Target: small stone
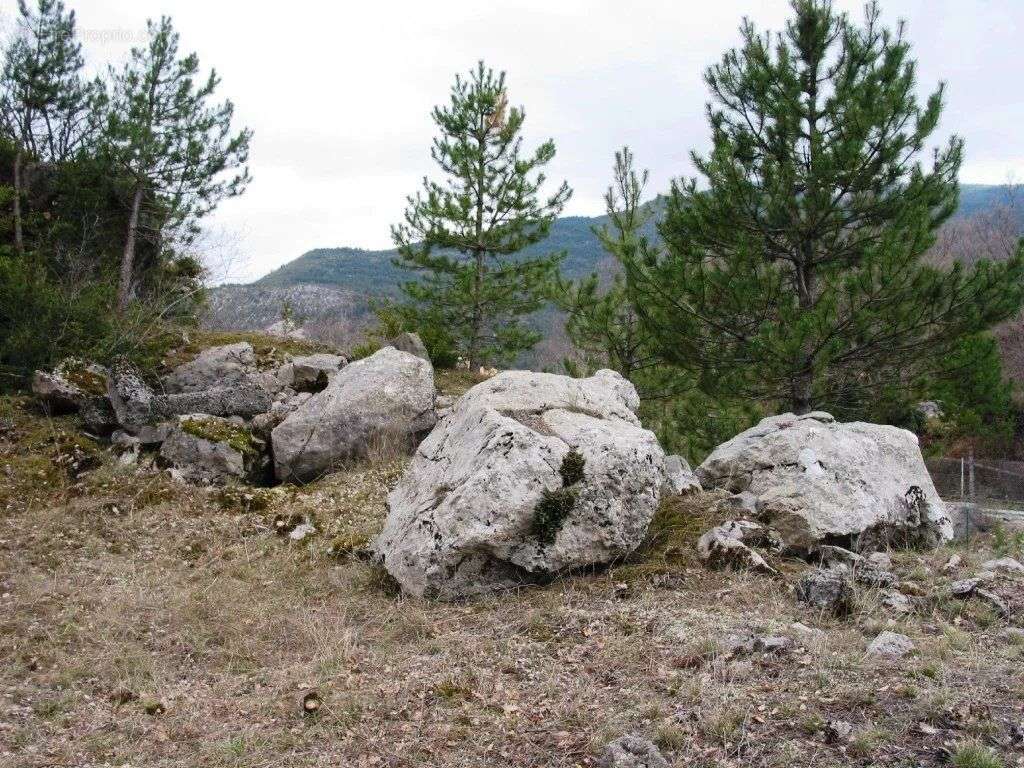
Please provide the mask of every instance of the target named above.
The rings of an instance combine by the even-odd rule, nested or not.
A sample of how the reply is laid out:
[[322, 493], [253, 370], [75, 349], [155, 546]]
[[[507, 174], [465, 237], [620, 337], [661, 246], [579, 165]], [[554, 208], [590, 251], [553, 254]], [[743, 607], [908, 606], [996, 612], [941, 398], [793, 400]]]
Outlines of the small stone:
[[294, 527], [289, 534], [289, 538], [294, 541], [301, 541], [316, 532], [315, 526], [310, 523], [306, 522]]
[[828, 721], [825, 730], [825, 739], [830, 743], [846, 742], [850, 740], [853, 730], [852, 724], [846, 721], [838, 720]]
[[950, 586], [950, 592], [954, 597], [961, 598], [966, 598], [971, 596], [979, 586], [981, 580], [977, 578], [969, 578], [952, 582]]
[[841, 570], [817, 569], [805, 574], [796, 585], [796, 595], [798, 600], [814, 608], [830, 612], [836, 615], [846, 615], [852, 610], [854, 594], [853, 585], [848, 574]]
[[943, 566], [941, 570], [945, 573], [950, 573], [958, 568], [961, 564], [963, 559], [961, 555], [955, 552]]
[[793, 622], [789, 628], [791, 632], [803, 641], [818, 640], [824, 638], [826, 635], [825, 631], [808, 626], [800, 622]]
[[644, 738], [633, 735], [628, 735], [619, 738], [607, 745], [597, 762], [598, 768], [668, 768], [669, 764], [652, 742]]
[[890, 611], [897, 614], [910, 614], [913, 610], [913, 605], [910, 598], [897, 590], [890, 589], [883, 592], [881, 599], [881, 605]]
[[888, 658], [900, 658], [914, 651], [916, 646], [908, 636], [889, 631], [882, 631], [869, 645], [867, 649], [867, 655]]
[[874, 552], [869, 554], [866, 559], [869, 564], [881, 570], [890, 570], [892, 567], [892, 560], [890, 555], [885, 552]]
[[1024, 645], [1024, 629], [1017, 627], [1008, 627], [1003, 630], [1001, 634], [1002, 638], [1007, 641], [1014, 644]]
[[990, 560], [983, 563], [982, 568], [986, 570], [997, 572], [1001, 572], [1024, 574], [1024, 565], [1017, 560], [1011, 557], [1004, 557], [1002, 558]]
[[791, 638], [784, 636], [766, 636], [756, 638], [754, 642], [754, 648], [757, 652], [779, 654], [789, 651], [793, 647], [793, 642]]

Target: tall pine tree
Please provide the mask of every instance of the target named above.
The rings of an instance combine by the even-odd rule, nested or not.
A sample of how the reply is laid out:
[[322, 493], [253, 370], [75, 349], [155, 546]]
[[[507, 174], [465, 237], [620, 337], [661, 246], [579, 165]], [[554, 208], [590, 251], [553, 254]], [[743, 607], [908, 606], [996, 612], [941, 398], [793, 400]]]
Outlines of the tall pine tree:
[[880, 372], [927, 368], [964, 337], [1013, 315], [1021, 305], [1024, 249], [1006, 263], [935, 269], [922, 260], [940, 225], [956, 209], [962, 142], [954, 137], [923, 166], [919, 157], [937, 126], [943, 106], [943, 86], [919, 104], [915, 68], [902, 23], [893, 32], [880, 24], [878, 6], [869, 3], [863, 24], [857, 25], [826, 0], [793, 0], [793, 17], [780, 35], [760, 34], [748, 20], [741, 27], [742, 43], [705, 74], [714, 101], [707, 107], [713, 143], [709, 155], [692, 155], [703, 184], [690, 180], [674, 184], [662, 226], [664, 250], [628, 261], [633, 302], [664, 360], [696, 373], [711, 390], [772, 400], [803, 413], [879, 378]]
[[610, 367], [631, 380], [640, 372], [657, 363], [657, 358], [652, 354], [650, 341], [636, 311], [629, 301], [623, 264], [650, 251], [652, 247], [643, 229], [652, 216], [651, 206], [643, 204], [641, 199], [648, 180], [646, 169], [638, 175], [633, 164], [633, 155], [627, 146], [615, 154], [614, 181], [605, 194], [606, 223], [592, 229], [608, 256], [610, 278], [604, 279], [596, 272], [577, 282], [560, 279], [555, 284], [554, 298], [557, 305], [566, 315], [566, 332], [589, 368]]
[[2, 75], [0, 79], [0, 130], [16, 147], [13, 165], [13, 220], [15, 248], [20, 257], [25, 253], [22, 204], [29, 188], [29, 161], [50, 164], [64, 162], [95, 137], [100, 126], [104, 88], [99, 81], [86, 81], [82, 74], [84, 61], [76, 34], [75, 11], [66, 11], [61, 0], [38, 0], [38, 6], [32, 9], [25, 0], [19, 0], [16, 32], [4, 55]]
[[401, 286], [410, 301], [406, 307], [427, 322], [442, 323], [455, 338], [458, 351], [475, 367], [512, 358], [517, 352], [532, 347], [540, 337], [521, 322], [522, 317], [540, 308], [563, 255], [524, 259], [517, 252], [544, 239], [572, 192], [564, 182], [553, 194], [543, 199], [540, 190], [546, 178], [540, 170], [555, 156], [555, 144], [548, 139], [531, 154], [523, 155], [520, 132], [525, 118], [524, 110], [508, 105], [504, 73], [496, 74], [481, 62], [467, 79], [457, 76], [449, 104], [435, 108], [432, 116], [441, 134], [433, 141], [432, 156], [446, 177], [440, 182], [424, 179], [424, 190], [410, 199], [403, 223], [392, 228], [393, 238], [400, 254], [395, 264], [419, 273], [420, 279]]
[[178, 58], [179, 37], [167, 16], [148, 24], [148, 45], [134, 49], [123, 70], [111, 74], [114, 86], [108, 129], [111, 157], [131, 182], [130, 214], [121, 263], [117, 306], [122, 311], [131, 299], [136, 245], [140, 232], [144, 202], [151, 201], [156, 212], [153, 228], [159, 237], [174, 226], [187, 239], [194, 231], [194, 222], [214, 209], [221, 200], [242, 193], [249, 180], [247, 161], [251, 133], [247, 128], [232, 134], [233, 105], [230, 101], [209, 104], [220, 82], [214, 70], [204, 79], [199, 79], [199, 61], [195, 54]]

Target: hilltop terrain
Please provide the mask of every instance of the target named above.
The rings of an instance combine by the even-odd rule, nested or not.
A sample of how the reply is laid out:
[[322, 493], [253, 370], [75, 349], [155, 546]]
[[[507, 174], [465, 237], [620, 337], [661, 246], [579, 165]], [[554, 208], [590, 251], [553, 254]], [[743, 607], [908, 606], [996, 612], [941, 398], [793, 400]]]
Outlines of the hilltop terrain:
[[[375, 297], [395, 297], [399, 295], [398, 286], [411, 275], [392, 264], [396, 250], [367, 250], [349, 247], [314, 248], [250, 284], [217, 286], [211, 290], [206, 323], [212, 328], [260, 330], [280, 319], [281, 308], [288, 302], [312, 325], [338, 320], [357, 324], [368, 315], [368, 299]], [[593, 217], [569, 216], [559, 218], [552, 227], [550, 235], [544, 242], [523, 249], [524, 257], [564, 251], [563, 274], [574, 279], [608, 268], [607, 257], [592, 229], [607, 224], [607, 215]], [[959, 217], [970, 217], [1004, 206], [1010, 198], [1010, 188], [1003, 185], [962, 185]], [[1020, 229], [1024, 233], [1024, 200], [1013, 210]], [[650, 202], [655, 219], [663, 206], [661, 198]], [[657, 237], [653, 218], [645, 227], [648, 236]]]

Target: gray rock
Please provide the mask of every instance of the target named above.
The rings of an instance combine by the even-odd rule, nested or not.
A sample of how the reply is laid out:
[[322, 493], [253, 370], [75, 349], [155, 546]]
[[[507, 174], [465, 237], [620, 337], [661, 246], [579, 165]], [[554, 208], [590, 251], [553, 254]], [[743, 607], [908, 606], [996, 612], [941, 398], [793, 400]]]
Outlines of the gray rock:
[[118, 421], [109, 398], [107, 395], [88, 398], [79, 405], [79, 413], [88, 432], [103, 436], [111, 434], [118, 426]]
[[132, 432], [152, 420], [152, 404], [154, 393], [137, 372], [129, 366], [121, 364], [115, 367], [111, 372], [108, 396], [118, 423], [123, 429]]
[[952, 524], [930, 478], [913, 433], [890, 426], [862, 423], [837, 424], [830, 415], [818, 412], [800, 416], [788, 414], [768, 418], [717, 448], [695, 471], [705, 489], [724, 489], [734, 493], [748, 491], [756, 496], [758, 517], [777, 530], [790, 548], [806, 551], [823, 542], [850, 539], [858, 547], [885, 545], [891, 540], [931, 546], [952, 537]]
[[837, 565], [842, 565], [847, 567], [854, 568], [861, 566], [864, 562], [864, 558], [860, 555], [843, 548], [837, 546], [827, 545], [821, 545], [816, 549], [821, 558], [822, 565], [826, 567], [831, 567]]
[[407, 353], [387, 347], [366, 358], [351, 363], [336, 374], [325, 390], [315, 395], [299, 407], [271, 431], [276, 475], [282, 481], [311, 481], [352, 459], [366, 455], [373, 442], [379, 440], [392, 441], [404, 449], [414, 440], [414, 436], [432, 427], [435, 421], [433, 371], [430, 363]]
[[974, 593], [975, 597], [988, 603], [1001, 617], [1006, 618], [1010, 615], [1009, 607], [1005, 601], [998, 595], [990, 590], [978, 588]]
[[867, 646], [867, 655], [886, 658], [900, 658], [913, 652], [915, 648], [913, 641], [905, 635], [889, 631], [883, 631]]
[[761, 555], [745, 544], [748, 539], [758, 539], [763, 529], [760, 525], [746, 521], [729, 521], [708, 531], [698, 540], [697, 549], [700, 559], [708, 566], [714, 568], [730, 568], [744, 570], [751, 570], [774, 577], [780, 576], [778, 571], [770, 566]]
[[780, 654], [785, 653], [791, 650], [793, 646], [793, 640], [785, 636], [763, 636], [755, 639], [754, 644], [754, 650], [758, 652], [769, 654]]
[[754, 494], [747, 491], [743, 491], [732, 495], [715, 503], [715, 511], [729, 511], [734, 513], [738, 513], [753, 517], [757, 515], [757, 498]]
[[997, 572], [1001, 571], [1008, 573], [1024, 574], [1024, 565], [1017, 560], [1011, 557], [1002, 557], [1002, 558], [990, 560], [982, 564], [982, 569]]
[[233, 344], [213, 347], [204, 350], [193, 360], [178, 367], [162, 379], [163, 389], [168, 393], [198, 392], [214, 389], [228, 388], [246, 384], [254, 384], [273, 392], [283, 386], [274, 374], [259, 370], [254, 349], [247, 341]]
[[608, 744], [597, 762], [598, 768], [668, 768], [669, 764], [653, 743], [646, 739], [633, 735], [626, 735]]
[[307, 356], [294, 358], [291, 362], [291, 381], [287, 384], [298, 392], [319, 392], [326, 388], [330, 380], [347, 362], [344, 357], [332, 354], [321, 353]]
[[79, 411], [83, 405], [97, 398], [105, 398], [107, 393], [108, 370], [101, 366], [75, 358], [66, 358], [57, 365], [52, 372], [34, 371], [31, 383], [32, 391], [49, 412], [57, 414]]
[[945, 573], [950, 573], [959, 568], [962, 563], [962, 556], [958, 553], [954, 553], [943, 566], [941, 570]]
[[955, 597], [960, 598], [966, 598], [972, 596], [981, 583], [981, 580], [977, 578], [968, 578], [955, 581], [950, 585], [950, 594]]
[[430, 362], [430, 358], [427, 349], [418, 334], [411, 332], [403, 332], [387, 343], [400, 351], [409, 353]]
[[233, 387], [176, 393], [161, 395], [154, 395], [151, 401], [150, 419], [168, 418], [180, 415], [199, 413], [223, 417], [238, 416], [249, 418], [268, 411], [273, 403], [272, 396], [263, 388], [250, 382], [243, 382]]
[[895, 589], [888, 589], [882, 593], [880, 602], [882, 606], [894, 614], [905, 615], [913, 612], [913, 604], [910, 597]]
[[789, 627], [791, 633], [797, 637], [801, 642], [815, 641], [823, 639], [826, 635], [824, 631], [818, 628], [810, 627], [800, 622], [792, 622]]
[[[406, 472], [388, 498], [389, 516], [373, 546], [387, 569], [408, 593], [450, 599], [541, 581], [583, 566], [607, 563], [629, 554], [640, 544], [657, 507], [664, 476], [664, 456], [654, 434], [642, 428], [634, 412], [639, 400], [631, 383], [613, 371], [601, 371], [586, 379], [523, 371], [505, 371], [469, 390], [420, 446]], [[574, 449], [583, 460], [582, 471], [569, 455]]]
[[893, 565], [891, 556], [885, 552], [871, 552], [866, 558], [868, 564], [881, 570], [890, 570]]
[[702, 491], [699, 481], [684, 458], [677, 455], [666, 456], [665, 465], [666, 482], [662, 494], [668, 496], [672, 495], [681, 496]]
[[227, 419], [200, 414], [179, 417], [161, 447], [159, 454], [162, 464], [170, 468], [175, 476], [190, 482], [200, 484], [222, 484], [235, 480], [258, 482], [266, 470], [266, 457], [247, 429]]
[[853, 583], [848, 573], [838, 569], [815, 569], [805, 574], [796, 584], [796, 595], [798, 600], [814, 608], [840, 616], [848, 614], [852, 610], [854, 598]]

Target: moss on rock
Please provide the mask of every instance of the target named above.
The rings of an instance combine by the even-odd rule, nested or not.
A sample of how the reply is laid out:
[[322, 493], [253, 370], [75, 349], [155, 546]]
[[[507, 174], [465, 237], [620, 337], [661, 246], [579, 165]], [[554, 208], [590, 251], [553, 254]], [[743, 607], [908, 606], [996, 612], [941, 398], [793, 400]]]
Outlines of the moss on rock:
[[180, 427], [185, 433], [195, 437], [213, 442], [224, 443], [240, 453], [245, 454], [254, 454], [259, 452], [251, 432], [248, 429], [223, 419], [205, 418], [185, 418], [180, 421]]

